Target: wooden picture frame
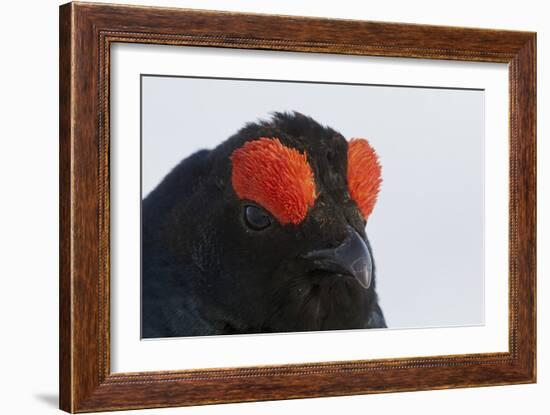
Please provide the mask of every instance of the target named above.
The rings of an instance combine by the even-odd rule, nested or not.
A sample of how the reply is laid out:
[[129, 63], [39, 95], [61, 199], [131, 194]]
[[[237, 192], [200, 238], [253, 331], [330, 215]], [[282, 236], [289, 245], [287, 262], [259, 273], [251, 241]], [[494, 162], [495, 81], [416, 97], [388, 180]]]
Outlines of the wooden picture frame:
[[[83, 412], [328, 396], [526, 383], [536, 381], [536, 33], [327, 19], [81, 3], [69, 3], [60, 8], [60, 408], [69, 412]], [[110, 373], [110, 339], [109, 154], [109, 92], [110, 46], [118, 42], [340, 54], [505, 63], [509, 64], [510, 145], [509, 230], [509, 352], [375, 360], [293, 364], [273, 366], [135, 373]]]

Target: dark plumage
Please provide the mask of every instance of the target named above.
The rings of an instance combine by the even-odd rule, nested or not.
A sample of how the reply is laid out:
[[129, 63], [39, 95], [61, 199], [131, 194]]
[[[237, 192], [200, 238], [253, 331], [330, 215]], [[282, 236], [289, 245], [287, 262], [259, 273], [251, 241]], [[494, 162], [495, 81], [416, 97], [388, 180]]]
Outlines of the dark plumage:
[[[366, 223], [356, 203], [350, 196], [346, 176], [348, 143], [340, 134], [299, 113], [276, 113], [271, 120], [248, 124], [236, 134], [212, 150], [202, 150], [181, 161], [143, 201], [142, 280], [142, 337], [160, 337], [386, 327], [385, 321], [377, 300], [372, 253], [365, 231]], [[231, 181], [233, 152], [247, 142], [262, 137], [277, 137], [283, 145], [305, 154], [314, 174], [316, 201], [300, 224], [282, 224], [251, 200], [239, 200]], [[343, 255], [362, 255], [361, 270], [348, 272], [338, 258]]]

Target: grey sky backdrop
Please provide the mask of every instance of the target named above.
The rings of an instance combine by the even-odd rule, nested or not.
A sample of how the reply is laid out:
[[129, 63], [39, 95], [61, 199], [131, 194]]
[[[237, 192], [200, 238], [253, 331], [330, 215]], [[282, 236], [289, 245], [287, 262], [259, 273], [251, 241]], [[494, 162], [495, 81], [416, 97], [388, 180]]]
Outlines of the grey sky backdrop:
[[269, 117], [270, 112], [296, 110], [312, 117], [322, 124], [331, 126], [347, 138], [364, 136], [374, 146], [381, 160], [383, 182], [378, 202], [367, 226], [377, 268], [377, 289], [389, 328], [413, 328], [484, 324], [484, 246], [483, 239], [484, 207], [484, 96], [483, 91], [418, 88], [206, 79], [144, 76], [142, 82], [142, 189], [144, 198], [180, 160], [203, 148], [213, 148], [233, 134], [247, 122]]

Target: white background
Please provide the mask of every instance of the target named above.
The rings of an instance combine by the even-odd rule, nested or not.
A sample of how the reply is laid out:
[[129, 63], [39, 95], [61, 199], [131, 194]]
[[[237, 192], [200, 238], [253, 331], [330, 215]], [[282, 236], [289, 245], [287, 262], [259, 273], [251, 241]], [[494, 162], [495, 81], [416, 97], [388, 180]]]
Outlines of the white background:
[[[6, 2], [2, 10], [2, 95], [1, 138], [6, 145], [0, 154], [0, 168], [3, 192], [0, 222], [3, 267], [0, 303], [3, 330], [1, 355], [2, 413], [55, 413], [57, 404], [57, 254], [57, 173], [58, 131], [57, 92], [58, 84], [57, 49], [57, 1]], [[542, 299], [548, 287], [545, 277], [550, 269], [544, 254], [548, 249], [549, 226], [546, 211], [550, 211], [550, 148], [546, 140], [548, 121], [540, 115], [547, 113], [544, 101], [550, 98], [550, 89], [542, 81], [550, 50], [545, 42], [550, 30], [545, 23], [550, 17], [544, 8], [544, 2], [528, 1], [501, 1], [483, 2], [466, 0], [459, 3], [428, 1], [403, 1], [364, 3], [342, 0], [338, 2], [269, 0], [255, 1], [198, 1], [142, 2], [135, 0], [134, 3], [181, 6], [274, 13], [499, 28], [538, 31], [539, 62], [538, 66], [539, 138], [538, 177], [539, 189], [538, 224], [539, 230], [538, 287], [539, 309], [539, 384], [533, 385], [513, 386], [320, 399], [159, 410], [155, 413], [204, 414], [243, 414], [297, 412], [333, 413], [337, 411], [349, 413], [381, 412], [388, 413], [458, 414], [487, 411], [503, 414], [546, 413], [549, 404], [550, 370], [548, 331], [549, 307]]]
[[[111, 227], [111, 369], [118, 372], [254, 365], [503, 351], [507, 351], [507, 199], [508, 74], [502, 65], [367, 57], [347, 57], [279, 52], [222, 50], [122, 44], [114, 46], [111, 57], [111, 162]], [[425, 330], [364, 330], [237, 336], [216, 336], [140, 342], [139, 225], [139, 136], [140, 116], [139, 73], [241, 76], [247, 78], [337, 81], [484, 88], [485, 115], [480, 101], [462, 115], [477, 118], [477, 132], [454, 126], [455, 118], [445, 112], [464, 112], [463, 108], [449, 109], [449, 96], [456, 102], [459, 91], [446, 91], [448, 98], [441, 100], [442, 89], [395, 88], [400, 95], [387, 98], [388, 87], [369, 88], [369, 93], [347, 87], [323, 85], [322, 91], [333, 88], [331, 95], [336, 101], [361, 102], [359, 111], [320, 110], [310, 103], [306, 112], [340, 127], [348, 137], [361, 128], [379, 153], [385, 173], [382, 194], [367, 227], [376, 255], [381, 303], [390, 327], [400, 327], [396, 311], [406, 310], [416, 327], [431, 325], [444, 327]], [[477, 291], [478, 302], [483, 303], [482, 269], [486, 274], [486, 320], [484, 326], [448, 328], [464, 321], [445, 322], [445, 312], [423, 296], [428, 285], [431, 297], [447, 297], [445, 307], [453, 308], [462, 302], [476, 302], [459, 293], [465, 290]], [[225, 102], [225, 96], [247, 95], [216, 87], [216, 99], [207, 99], [210, 115], [225, 112], [237, 128], [263, 106]], [[460, 210], [477, 203], [477, 215], [446, 220], [459, 223], [463, 231], [439, 220], [436, 213], [415, 212], [410, 216], [399, 207], [414, 211], [409, 194], [423, 194], [426, 201], [444, 213], [457, 212], [457, 208], [435, 201], [441, 194]], [[153, 128], [156, 134], [167, 128], [195, 138], [179, 138], [195, 148], [180, 151], [195, 151], [197, 139], [206, 144], [213, 129], [195, 128], [184, 120], [183, 126], [161, 120], [162, 128]], [[413, 181], [416, 174], [433, 175], [430, 165], [443, 182], [470, 187], [468, 195], [453, 197], [453, 190], [435, 190], [437, 197], [431, 196], [425, 188], [441, 188], [440, 182], [426, 180], [424, 187]], [[292, 93], [279, 82], [277, 90], [291, 97], [291, 102], [302, 110], [309, 101], [326, 101], [325, 97], [307, 98], [306, 84], [292, 84]], [[456, 144], [464, 144], [464, 150], [455, 149], [452, 154], [474, 166], [454, 168], [474, 170], [470, 177], [454, 175], [445, 169], [456, 164], [444, 155]], [[454, 250], [462, 254], [471, 267], [455, 266], [452, 272], [447, 262], [457, 262], [448, 251], [448, 242], [433, 246], [430, 235], [441, 242], [451, 237], [459, 241]], [[146, 118], [144, 137], [150, 135], [148, 114], [151, 105], [176, 111], [180, 106], [165, 98], [156, 103], [150, 102], [150, 92], [145, 91], [143, 108]], [[483, 202], [482, 196], [484, 169], [486, 182], [485, 251], [481, 239]], [[262, 88], [260, 97], [248, 96], [245, 100], [254, 102], [263, 99], [272, 103], [281, 102]], [[438, 108], [433, 130], [426, 129], [426, 114], [436, 104]], [[441, 153], [446, 168], [430, 163], [430, 149], [438, 159]], [[443, 285], [452, 287], [450, 296], [433, 281], [432, 273], [437, 275]], [[440, 314], [441, 321], [422, 319], [419, 314]], [[401, 129], [387, 125], [395, 118], [406, 125]], [[171, 86], [170, 90], [180, 98], [190, 94]], [[391, 191], [396, 192], [396, 213], [392, 215]], [[420, 151], [405, 148], [403, 141], [415, 142]], [[390, 242], [394, 222], [400, 231], [393, 231], [400, 242]], [[165, 144], [157, 134], [153, 140], [161, 149]], [[424, 252], [439, 257], [438, 261], [424, 258]], [[388, 296], [401, 300], [392, 308]], [[410, 200], [403, 200], [403, 187], [415, 189], [404, 193]], [[409, 298], [403, 299], [395, 294], [404, 290]], [[398, 252], [399, 262], [389, 255], [390, 251]], [[408, 171], [412, 183], [403, 178], [403, 171]], [[470, 244], [475, 256], [461, 246]], [[367, 114], [372, 114], [377, 121], [369, 123]], [[486, 147], [485, 167], [482, 162], [484, 143]], [[480, 114], [486, 118], [485, 129], [479, 119]], [[400, 150], [405, 152], [411, 160], [404, 160]], [[419, 228], [411, 228], [410, 222], [418, 222]], [[486, 261], [483, 268], [480, 257], [484, 253]], [[150, 154], [150, 147], [145, 141], [144, 148]], [[218, 132], [224, 137], [231, 132]], [[470, 274], [469, 282], [462, 274]], [[376, 110], [369, 102], [376, 101]], [[448, 233], [433, 236], [443, 230]]]

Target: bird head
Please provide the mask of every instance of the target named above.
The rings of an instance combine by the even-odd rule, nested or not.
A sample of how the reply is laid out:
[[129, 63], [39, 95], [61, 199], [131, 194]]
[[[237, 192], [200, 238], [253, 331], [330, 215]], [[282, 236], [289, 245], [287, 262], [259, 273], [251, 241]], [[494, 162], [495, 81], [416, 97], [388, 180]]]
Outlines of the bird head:
[[375, 205], [381, 182], [381, 168], [374, 150], [365, 139], [347, 140], [335, 130], [321, 125], [309, 117], [295, 113], [277, 113], [268, 121], [248, 124], [236, 134], [203, 156], [200, 164], [190, 176], [193, 182], [187, 189], [185, 197], [179, 197], [177, 184], [189, 181], [176, 170], [171, 174], [181, 178], [172, 181], [173, 203], [168, 203], [159, 235], [173, 263], [182, 270], [180, 277], [187, 293], [194, 296], [194, 307], [203, 311], [203, 318], [217, 321], [236, 332], [272, 332], [353, 328], [366, 328], [373, 325], [373, 310], [378, 307], [375, 289], [375, 270], [372, 250], [365, 231], [367, 221]]

